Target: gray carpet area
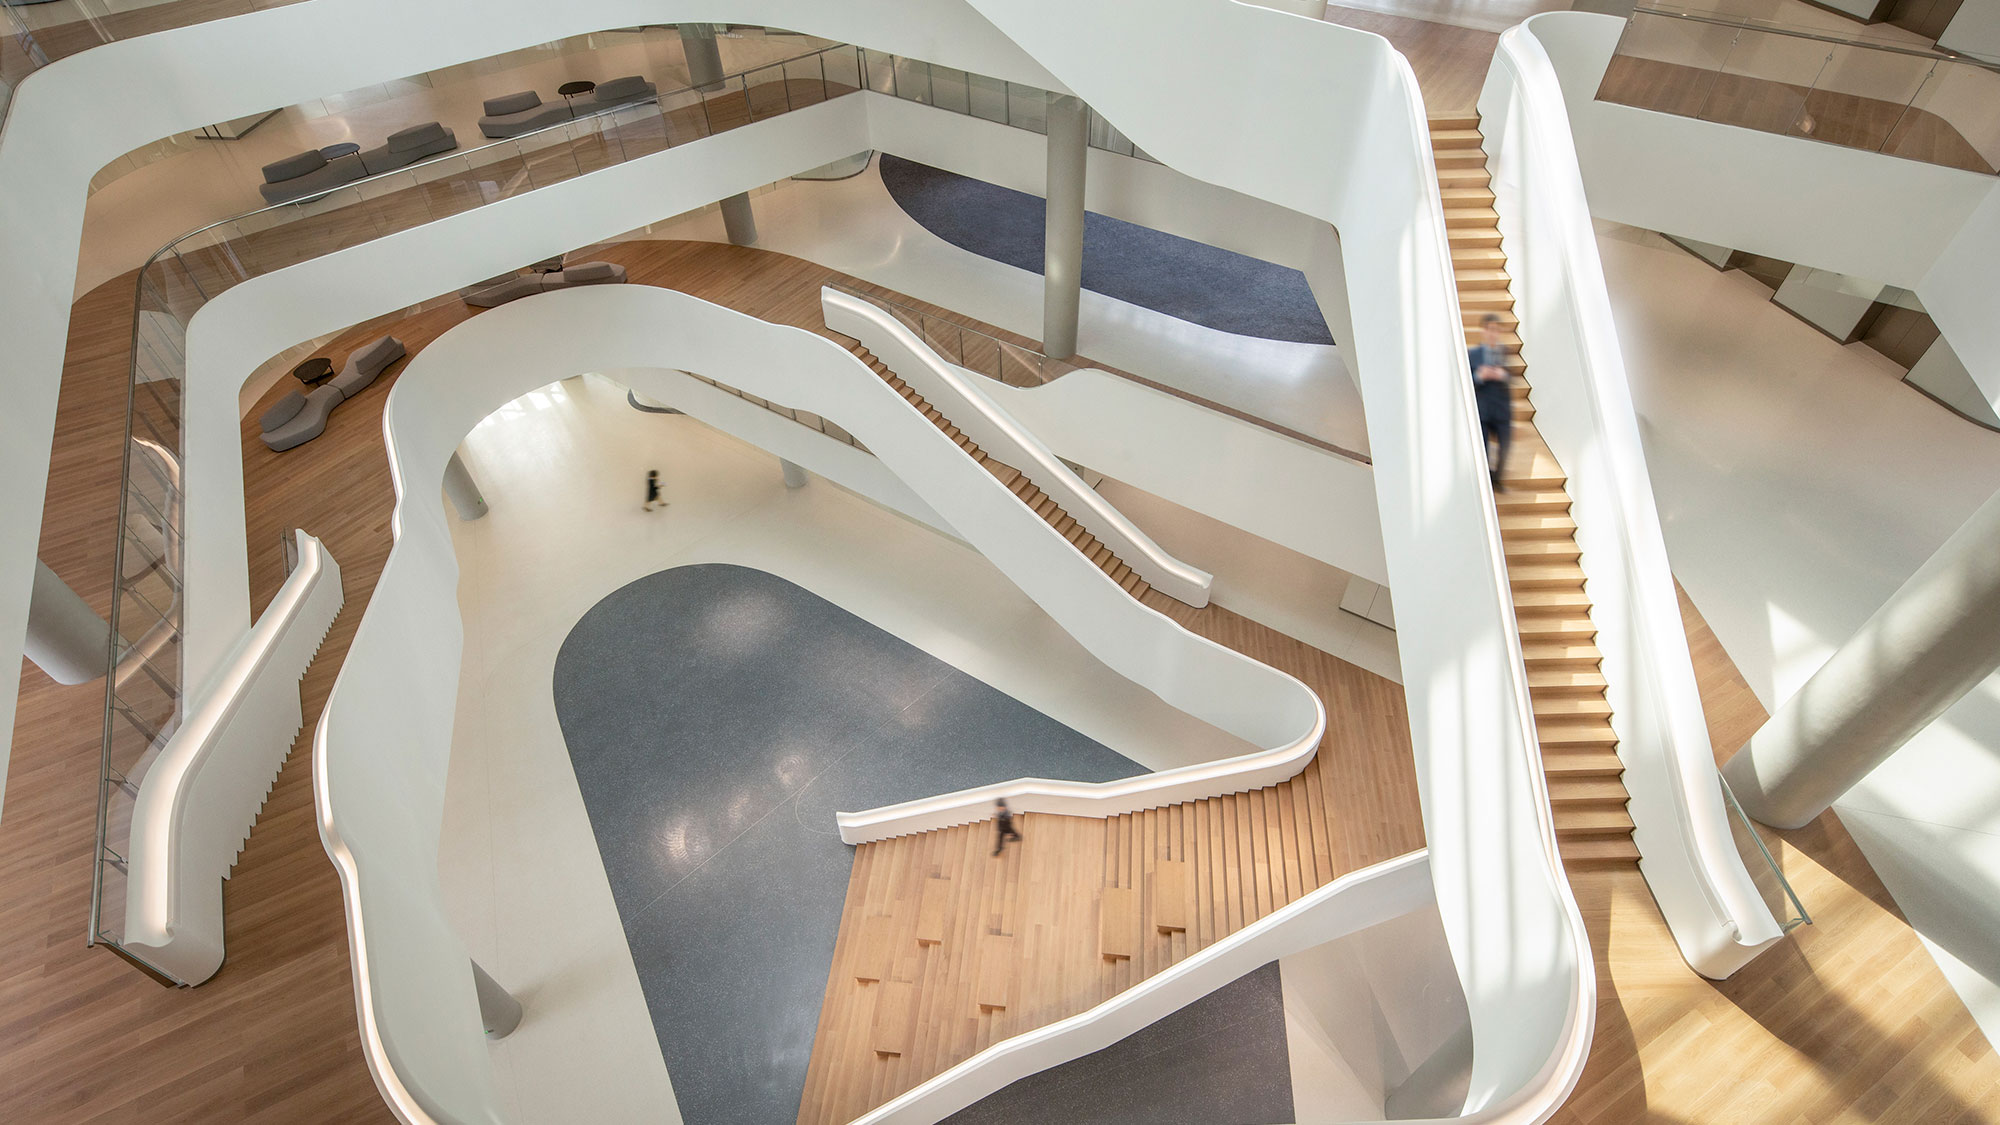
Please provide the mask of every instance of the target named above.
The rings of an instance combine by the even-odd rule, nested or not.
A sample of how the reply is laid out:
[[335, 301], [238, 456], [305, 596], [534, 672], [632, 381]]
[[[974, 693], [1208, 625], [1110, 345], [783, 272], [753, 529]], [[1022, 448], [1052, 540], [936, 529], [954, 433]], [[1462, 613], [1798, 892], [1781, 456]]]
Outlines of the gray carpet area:
[[1009, 1125], [1020, 1122], [1089, 1122], [1093, 1125], [1281, 1125], [1295, 1120], [1279, 967], [1275, 961], [1101, 1051], [1020, 1080], [946, 1119], [944, 1125]]
[[[1334, 343], [1303, 272], [1096, 213], [1086, 213], [1081, 284], [1085, 289], [1196, 324], [1233, 334], [1308, 344]], [[882, 153], [879, 172], [891, 196], [911, 218], [937, 236], [965, 250], [1040, 275], [1044, 264], [1044, 204], [1042, 198]]]

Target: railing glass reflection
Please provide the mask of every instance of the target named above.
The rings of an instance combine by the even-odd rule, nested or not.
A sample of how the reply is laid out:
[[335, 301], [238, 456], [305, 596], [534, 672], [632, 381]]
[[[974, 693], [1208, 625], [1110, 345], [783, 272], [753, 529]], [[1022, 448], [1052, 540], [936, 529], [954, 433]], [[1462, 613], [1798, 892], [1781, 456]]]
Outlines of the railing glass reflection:
[[1991, 174], [2000, 160], [2000, 65], [1914, 43], [1789, 26], [1718, 11], [1641, 5], [1633, 11], [1596, 94], [1599, 100]]

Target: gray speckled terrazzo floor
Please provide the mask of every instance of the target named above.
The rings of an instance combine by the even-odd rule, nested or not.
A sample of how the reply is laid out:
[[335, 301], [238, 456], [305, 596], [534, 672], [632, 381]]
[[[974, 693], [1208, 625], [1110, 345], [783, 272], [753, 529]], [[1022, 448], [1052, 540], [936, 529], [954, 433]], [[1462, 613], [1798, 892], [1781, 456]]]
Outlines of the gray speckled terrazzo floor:
[[[852, 864], [853, 849], [839, 842], [832, 814], [1023, 776], [1105, 780], [1141, 773], [1143, 767], [797, 586], [760, 570], [703, 563], [656, 573], [613, 592], [584, 615], [563, 643], [554, 668], [556, 710], [683, 1118], [691, 1125], [771, 1125], [795, 1119]], [[1285, 1073], [1282, 1011], [1276, 1016], [1276, 1067]], [[1230, 1073], [1199, 1069], [1217, 1084], [1235, 1085]]]
[[943, 1125], [1010, 1125], [1022, 1122], [1089, 1122], [1095, 1125], [1279, 1125], [1295, 1120], [1279, 965], [1274, 961], [1101, 1051], [1020, 1080], [946, 1119]]

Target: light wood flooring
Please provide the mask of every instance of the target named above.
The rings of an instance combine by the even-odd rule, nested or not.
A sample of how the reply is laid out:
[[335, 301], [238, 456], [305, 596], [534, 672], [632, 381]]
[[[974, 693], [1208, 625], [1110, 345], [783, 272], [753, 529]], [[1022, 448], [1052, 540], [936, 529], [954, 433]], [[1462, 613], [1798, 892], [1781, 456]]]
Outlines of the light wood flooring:
[[[225, 890], [229, 959], [214, 980], [195, 990], [164, 990], [107, 952], [84, 948], [102, 686], [60, 687], [25, 665], [0, 849], [0, 1120], [32, 1122], [351, 1122], [389, 1119], [360, 1057], [338, 883], [312, 825], [309, 750], [287, 764]], [[1778, 856], [1820, 921], [1722, 986], [1700, 980], [1681, 963], [1635, 870], [1572, 871], [1600, 965], [1601, 1010], [1588, 1071], [1560, 1120], [1579, 1122], [2000, 1121], [1994, 1056], [1831, 813], [1813, 827], [1783, 836]], [[317, 716], [388, 549], [389, 482], [381, 445], [380, 408], [399, 367], [336, 412], [323, 438], [280, 456], [244, 435], [253, 604], [263, 606], [281, 584], [280, 529], [303, 525], [327, 541], [342, 564], [348, 604], [302, 687], [309, 722]], [[107, 609], [133, 287], [130, 273], [86, 294], [74, 307], [40, 554], [90, 602]], [[829, 273], [806, 262], [734, 247], [646, 242], [591, 253], [627, 265], [635, 281], [671, 285], [767, 319], [818, 327], [817, 286]], [[1381, 795], [1381, 809], [1353, 806], [1327, 823], [1334, 862], [1358, 867], [1383, 832], [1402, 822], [1396, 778], [1376, 776], [1376, 758], [1321, 753], [1322, 794]], [[1711, 720], [1738, 724], [1715, 745], [1736, 745], [1756, 704], [1704, 630], [1694, 646]], [[455, 302], [414, 317], [355, 327], [324, 350], [334, 359], [390, 326], [416, 349], [468, 312]], [[1154, 593], [1155, 606], [1202, 632], [1222, 632], [1229, 618], [1197, 613]], [[1368, 706], [1316, 683], [1336, 714]], [[1030, 839], [1048, 839], [1037, 818], [1029, 819]], [[1027, 874], [1028, 850], [1006, 859]], [[1282, 654], [1251, 653], [1282, 667]]]

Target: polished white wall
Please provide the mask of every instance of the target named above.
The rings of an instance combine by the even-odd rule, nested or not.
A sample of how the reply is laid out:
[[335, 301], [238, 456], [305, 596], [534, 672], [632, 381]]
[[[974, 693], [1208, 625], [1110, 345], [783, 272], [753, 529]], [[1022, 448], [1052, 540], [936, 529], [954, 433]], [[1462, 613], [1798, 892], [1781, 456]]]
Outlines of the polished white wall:
[[1783, 935], [1735, 847], [1685, 634], [1612, 311], [1556, 73], [1539, 42], [1524, 26], [1503, 33], [1478, 104], [1525, 356], [1533, 369], [1537, 429], [1567, 471], [1577, 538], [1613, 716], [1642, 871], [1684, 955], [1695, 969], [1712, 978], [1725, 978]]

